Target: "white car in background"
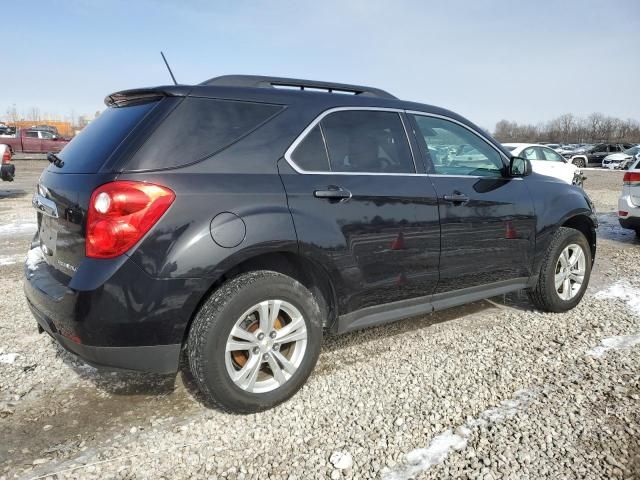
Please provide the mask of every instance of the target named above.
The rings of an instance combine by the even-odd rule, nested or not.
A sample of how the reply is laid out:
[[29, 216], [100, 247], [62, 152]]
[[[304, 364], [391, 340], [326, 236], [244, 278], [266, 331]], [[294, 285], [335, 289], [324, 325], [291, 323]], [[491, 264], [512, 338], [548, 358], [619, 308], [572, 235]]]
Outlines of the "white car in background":
[[582, 186], [584, 179], [581, 169], [571, 163], [568, 163], [562, 156], [552, 149], [543, 145], [523, 143], [506, 143], [502, 145], [512, 153], [512, 155], [529, 159], [532, 165], [533, 171], [542, 175], [551, 176], [562, 180], [567, 183]]
[[618, 215], [620, 224], [623, 228], [635, 230], [637, 237], [640, 238], [640, 160], [636, 160], [635, 162], [625, 174], [623, 180], [623, 190], [618, 202]]
[[605, 157], [602, 162], [602, 167], [612, 169], [628, 169], [636, 160], [640, 160], [640, 145], [636, 145], [622, 152], [611, 154]]

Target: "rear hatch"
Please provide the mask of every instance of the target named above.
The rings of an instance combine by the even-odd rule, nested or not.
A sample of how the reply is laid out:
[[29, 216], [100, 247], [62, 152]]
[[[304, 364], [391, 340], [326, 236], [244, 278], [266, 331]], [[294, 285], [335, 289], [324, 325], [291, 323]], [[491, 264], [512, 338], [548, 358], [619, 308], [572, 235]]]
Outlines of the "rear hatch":
[[66, 285], [72, 277], [85, 257], [85, 236], [86, 216], [91, 194], [96, 187], [115, 179], [118, 174], [117, 167], [120, 158], [142, 141], [140, 131], [148, 128], [145, 119], [156, 118], [164, 100], [158, 94], [128, 103], [124, 102], [109, 107], [83, 130], [57, 155], [58, 159], [47, 167], [41, 176], [32, 202], [37, 211], [38, 231], [36, 242], [40, 244], [44, 258], [59, 281]]

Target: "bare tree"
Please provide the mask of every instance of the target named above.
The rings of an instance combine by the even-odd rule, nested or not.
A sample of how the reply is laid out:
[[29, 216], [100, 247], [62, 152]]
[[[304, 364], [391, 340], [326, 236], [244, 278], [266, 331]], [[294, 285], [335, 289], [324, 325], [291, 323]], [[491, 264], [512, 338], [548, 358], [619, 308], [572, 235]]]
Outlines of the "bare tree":
[[33, 121], [34, 122], [39, 122], [40, 118], [40, 109], [37, 107], [31, 107], [28, 114], [28, 119]]
[[494, 135], [497, 139], [503, 142], [522, 142], [581, 143], [606, 141], [611, 142], [640, 143], [640, 122], [632, 119], [624, 120], [614, 117], [607, 116], [601, 113], [594, 113], [585, 118], [576, 117], [572, 114], [567, 113], [545, 123], [534, 125], [519, 124], [505, 119], [499, 121], [496, 125]]

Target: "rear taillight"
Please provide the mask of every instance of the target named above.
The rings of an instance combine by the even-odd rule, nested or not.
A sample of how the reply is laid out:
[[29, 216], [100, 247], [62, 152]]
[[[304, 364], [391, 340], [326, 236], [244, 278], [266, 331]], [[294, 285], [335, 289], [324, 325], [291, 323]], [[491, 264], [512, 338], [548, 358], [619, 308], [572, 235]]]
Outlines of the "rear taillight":
[[9, 149], [10, 148], [5, 148], [2, 158], [2, 162], [3, 164], [7, 164], [10, 163], [11, 159], [11, 153]]
[[629, 185], [633, 183], [640, 183], [640, 172], [626, 172], [623, 178], [623, 181], [625, 185]]
[[112, 258], [124, 253], [137, 243], [150, 229], [166, 211], [175, 199], [175, 193], [168, 188], [158, 185], [132, 181], [115, 181], [98, 187], [91, 196], [87, 220], [86, 251], [87, 257], [100, 258]]

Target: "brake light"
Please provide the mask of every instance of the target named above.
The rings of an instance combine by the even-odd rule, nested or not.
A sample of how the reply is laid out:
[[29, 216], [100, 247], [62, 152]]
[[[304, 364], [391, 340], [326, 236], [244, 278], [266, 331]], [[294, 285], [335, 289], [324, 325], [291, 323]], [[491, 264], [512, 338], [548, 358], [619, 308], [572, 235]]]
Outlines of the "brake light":
[[11, 159], [11, 152], [9, 148], [5, 148], [2, 158], [2, 164], [6, 164], [10, 163]]
[[631, 185], [629, 184], [640, 182], [640, 172], [626, 172], [623, 178], [623, 181], [625, 185]]
[[86, 256], [96, 258], [111, 258], [121, 255], [137, 243], [151, 228], [167, 210], [175, 198], [174, 192], [167, 188], [159, 185], [133, 181], [115, 181], [98, 187], [91, 196], [87, 219]]
[[620, 217], [624, 217], [628, 216], [628, 212], [627, 211], [623, 211], [621, 210], [617, 212]]

